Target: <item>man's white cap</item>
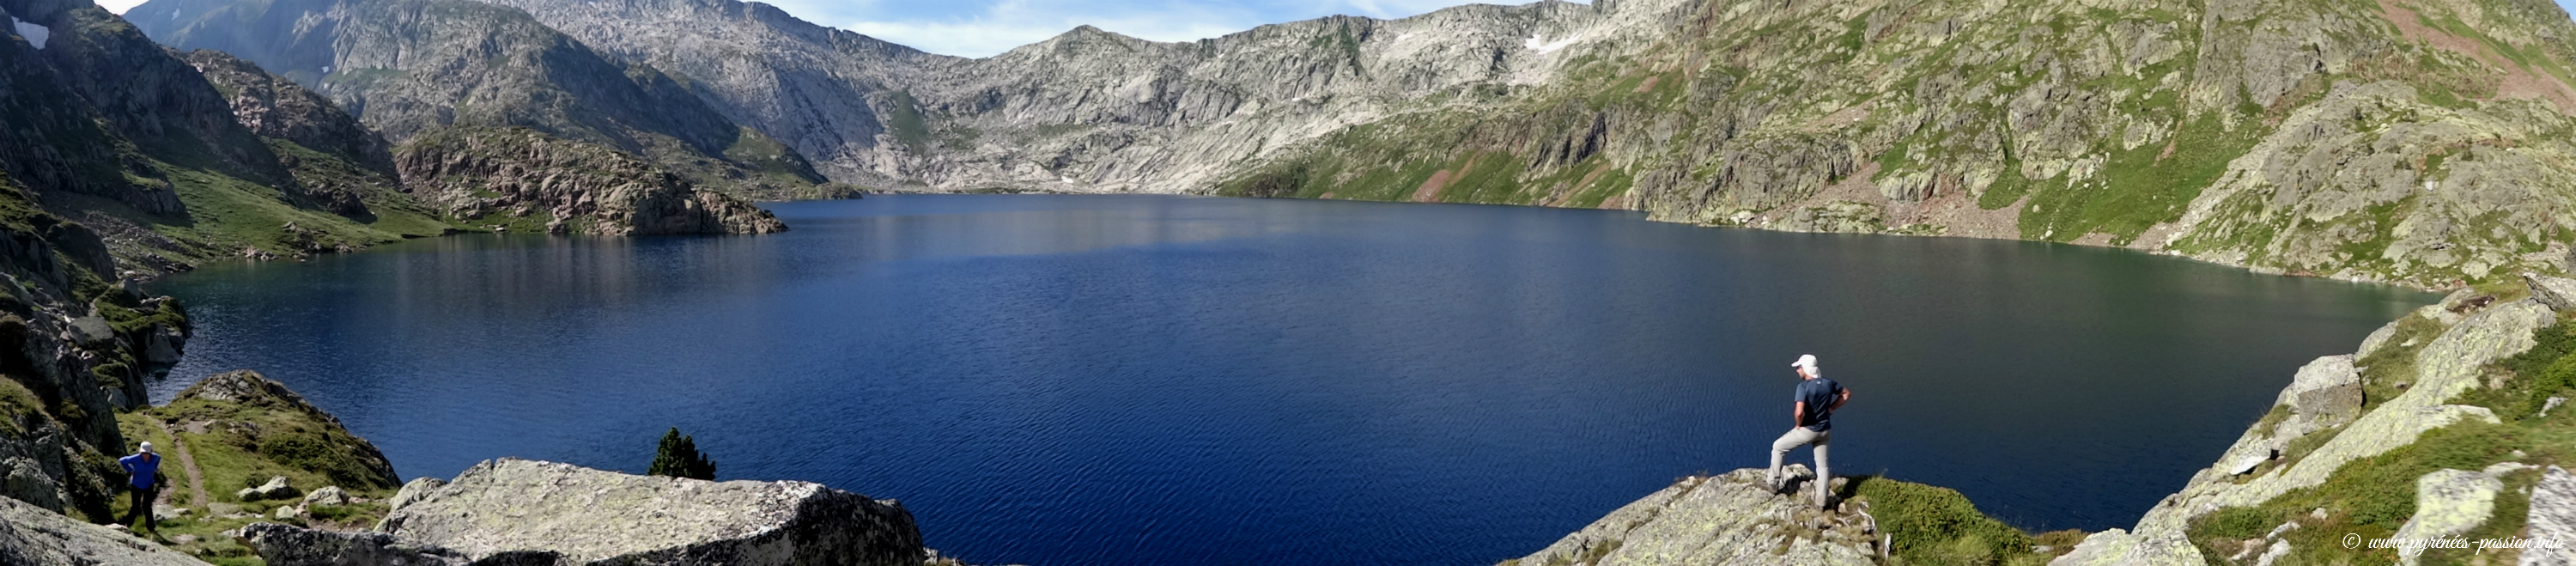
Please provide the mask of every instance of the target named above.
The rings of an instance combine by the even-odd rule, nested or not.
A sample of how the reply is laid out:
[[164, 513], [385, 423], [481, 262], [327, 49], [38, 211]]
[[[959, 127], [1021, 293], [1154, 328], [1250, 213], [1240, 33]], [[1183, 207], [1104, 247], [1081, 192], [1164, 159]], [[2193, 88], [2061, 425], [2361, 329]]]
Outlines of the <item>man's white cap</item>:
[[1811, 354], [1806, 354], [1800, 356], [1792, 365], [1793, 368], [1813, 368], [1817, 367], [1817, 358]]
[[154, 448], [151, 442], [141, 442], [139, 450], [144, 453], [154, 453]]

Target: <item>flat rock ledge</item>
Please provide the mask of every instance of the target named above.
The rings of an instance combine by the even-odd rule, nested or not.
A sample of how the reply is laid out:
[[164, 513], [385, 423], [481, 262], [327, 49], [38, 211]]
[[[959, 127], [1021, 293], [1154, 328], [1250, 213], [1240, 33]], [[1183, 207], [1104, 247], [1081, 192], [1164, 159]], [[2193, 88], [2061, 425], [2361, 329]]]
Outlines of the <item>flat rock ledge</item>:
[[0, 563], [12, 566], [206, 566], [205, 562], [112, 528], [85, 523], [47, 509], [12, 499], [0, 497]]
[[925, 561], [920, 536], [909, 512], [893, 500], [882, 501], [808, 482], [711, 481], [625, 474], [550, 462], [502, 459], [483, 462], [447, 482], [414, 480], [393, 500], [397, 504], [374, 532], [329, 532], [271, 523], [244, 526], [239, 535], [272, 566], [582, 566], [619, 564], [760, 566], [919, 565]]
[[1882, 538], [1871, 527], [1814, 509], [1810, 504], [1812, 474], [1801, 464], [1788, 467], [1801, 496], [1787, 495], [1767, 488], [1763, 469], [1739, 469], [1722, 475], [1685, 478], [1658, 492], [1627, 505], [1538, 552], [1505, 564], [1524, 566], [1579, 564], [1594, 566], [1697, 564], [1834, 566], [1874, 564], [1874, 553]]

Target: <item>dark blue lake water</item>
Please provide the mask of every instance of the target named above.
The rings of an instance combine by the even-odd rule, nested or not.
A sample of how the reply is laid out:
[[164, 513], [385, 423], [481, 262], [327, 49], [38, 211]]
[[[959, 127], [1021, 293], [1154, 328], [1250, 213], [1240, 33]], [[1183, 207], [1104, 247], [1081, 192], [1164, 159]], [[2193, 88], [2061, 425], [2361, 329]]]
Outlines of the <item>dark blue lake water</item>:
[[1129, 196], [880, 196], [860, 201], [771, 204], [795, 230], [763, 237], [598, 239], [482, 236], [431, 239], [303, 263], [218, 264], [154, 286], [183, 298], [200, 326], [185, 360], [155, 399], [216, 371], [250, 367], [291, 385], [381, 447], [404, 476], [450, 476], [482, 459], [512, 455], [641, 473], [664, 429], [678, 425], [718, 461], [722, 479], [804, 479], [906, 503], [931, 546], [979, 564], [1486, 564], [1527, 554], [1682, 475], [1764, 465], [1767, 443], [1788, 427], [1793, 357], [1813, 352], [1855, 398], [1836, 418], [1835, 469], [1951, 486], [2025, 529], [2124, 527], [2220, 453], [2311, 357], [2350, 352], [2369, 331], [2433, 297], [2390, 288], [2271, 276], [2126, 251], [2009, 241], [1775, 233], [1651, 223], [1634, 213], [1506, 207]]

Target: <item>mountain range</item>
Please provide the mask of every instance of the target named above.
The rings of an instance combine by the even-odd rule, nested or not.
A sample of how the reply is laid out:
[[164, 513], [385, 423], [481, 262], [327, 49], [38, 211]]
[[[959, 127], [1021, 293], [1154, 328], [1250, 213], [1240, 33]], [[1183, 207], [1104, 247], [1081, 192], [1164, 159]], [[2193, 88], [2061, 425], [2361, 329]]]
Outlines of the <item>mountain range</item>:
[[2440, 288], [2522, 270], [2563, 271], [2569, 258], [2570, 110], [2576, 110], [2576, 23], [2546, 0], [1936, 2], [1651, 0], [1461, 6], [1401, 20], [1337, 17], [1280, 24], [1190, 43], [1147, 42], [1087, 26], [983, 60], [940, 56], [799, 20], [769, 5], [723, 0], [154, 0], [126, 14], [148, 35], [178, 48], [227, 50], [321, 91], [397, 142], [428, 124], [514, 125], [617, 147], [709, 183], [829, 181], [896, 191], [1148, 192], [1625, 208], [1667, 221], [1794, 230], [1998, 237], [2132, 247], [2275, 271]]

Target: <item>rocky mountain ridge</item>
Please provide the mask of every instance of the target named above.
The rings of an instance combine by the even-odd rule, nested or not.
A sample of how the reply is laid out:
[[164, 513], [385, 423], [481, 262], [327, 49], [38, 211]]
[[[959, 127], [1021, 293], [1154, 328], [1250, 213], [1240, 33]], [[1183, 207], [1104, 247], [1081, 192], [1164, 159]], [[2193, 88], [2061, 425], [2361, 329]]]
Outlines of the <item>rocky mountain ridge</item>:
[[530, 127], [554, 136], [603, 145], [642, 156], [699, 184], [755, 198], [813, 197], [821, 179], [800, 156], [756, 130], [741, 128], [717, 115], [675, 81], [650, 67], [603, 59], [586, 46], [511, 9], [461, 0], [371, 0], [238, 3], [173, 0], [141, 6], [128, 12], [146, 33], [175, 48], [220, 50], [252, 60], [331, 98], [392, 142], [402, 143], [433, 129], [448, 126]]
[[2130, 247], [2273, 271], [2444, 288], [2521, 270], [2564, 271], [2569, 253], [2571, 82], [2576, 26], [2556, 5], [2536, 0], [1939, 2], [1768, 3], [1737, 0], [1656, 0], [1455, 7], [1400, 20], [1336, 17], [1279, 24], [1197, 42], [1156, 43], [1088, 27], [983, 60], [932, 55], [796, 20], [764, 5], [721, 0], [500, 0], [616, 59], [664, 69], [730, 119], [761, 130], [812, 157], [831, 178], [893, 190], [1024, 190], [1154, 192], [1625, 208], [1671, 222], [1780, 229], [2014, 238]]

